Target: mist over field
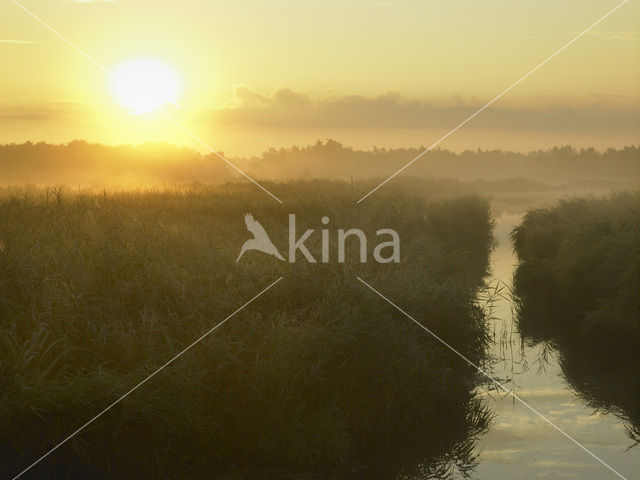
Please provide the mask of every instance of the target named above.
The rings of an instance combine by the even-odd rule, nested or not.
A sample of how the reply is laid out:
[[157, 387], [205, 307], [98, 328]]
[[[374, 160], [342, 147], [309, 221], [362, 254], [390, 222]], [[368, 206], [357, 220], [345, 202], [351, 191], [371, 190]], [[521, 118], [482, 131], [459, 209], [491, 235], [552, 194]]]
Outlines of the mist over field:
[[[8, 144], [0, 146], [0, 185], [19, 184], [112, 187], [128, 187], [188, 184], [192, 182], [217, 183], [242, 179], [239, 173], [214, 154], [205, 154], [167, 144], [149, 144], [134, 146], [111, 146], [75, 141], [64, 145], [41, 143]], [[524, 153], [497, 150], [491, 151], [478, 150], [455, 153], [442, 148], [428, 152], [407, 169], [402, 176], [449, 180], [448, 189], [456, 190], [455, 182], [501, 181], [492, 185], [499, 189], [523, 190], [542, 189], [562, 185], [572, 188], [630, 186], [640, 184], [640, 147], [633, 145], [620, 149], [578, 149], [567, 146]], [[423, 152], [425, 147], [393, 149], [379, 148], [367, 151], [353, 149], [333, 140], [325, 140], [305, 147], [273, 148], [256, 157], [247, 158], [225, 157], [252, 177], [273, 180], [310, 179], [317, 178], [353, 181], [388, 177]]]

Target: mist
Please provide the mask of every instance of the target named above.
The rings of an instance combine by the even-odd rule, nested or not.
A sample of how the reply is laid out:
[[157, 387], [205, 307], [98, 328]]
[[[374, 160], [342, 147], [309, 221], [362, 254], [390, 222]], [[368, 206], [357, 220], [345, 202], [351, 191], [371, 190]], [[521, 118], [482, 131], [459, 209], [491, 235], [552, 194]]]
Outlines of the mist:
[[[67, 144], [31, 143], [0, 145], [0, 185], [32, 184], [37, 186], [56, 185], [91, 187], [132, 187], [162, 185], [177, 185], [195, 182], [215, 184], [243, 179], [238, 173], [215, 154], [205, 155], [189, 149], [168, 144], [153, 144], [113, 146], [74, 141]], [[478, 150], [455, 153], [445, 149], [438, 149], [428, 152], [403, 172], [402, 176], [420, 179], [441, 179], [440, 184], [454, 186], [461, 182], [492, 182], [497, 189], [520, 190], [543, 189], [551, 186], [614, 187], [634, 186], [640, 182], [640, 151], [638, 146], [632, 145], [619, 149], [597, 150], [593, 148], [581, 149], [565, 146], [523, 153], [500, 150]], [[386, 178], [425, 151], [425, 146], [406, 148], [375, 148], [371, 150], [358, 150], [330, 139], [302, 147], [272, 148], [255, 157], [223, 156], [254, 178], [278, 181], [298, 179], [365, 180]]]

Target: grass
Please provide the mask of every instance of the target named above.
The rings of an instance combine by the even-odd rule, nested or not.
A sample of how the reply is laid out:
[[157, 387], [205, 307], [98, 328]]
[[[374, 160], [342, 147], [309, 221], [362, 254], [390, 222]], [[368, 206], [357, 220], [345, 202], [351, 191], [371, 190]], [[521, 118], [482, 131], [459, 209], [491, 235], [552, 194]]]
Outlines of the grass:
[[637, 352], [640, 339], [640, 216], [640, 192], [612, 194], [609, 198], [578, 198], [559, 202], [555, 207], [538, 209], [528, 212], [522, 224], [513, 231], [514, 246], [520, 263], [515, 275], [515, 288], [524, 310], [520, 316], [523, 329], [528, 327], [529, 320], [541, 327], [570, 334], [588, 343], [590, 348], [604, 353], [614, 350], [619, 353]]
[[[490, 415], [474, 394], [478, 379], [475, 371], [359, 283], [354, 276], [361, 275], [473, 361], [483, 363], [488, 339], [483, 310], [473, 301], [484, 282], [492, 241], [488, 202], [469, 195], [433, 203], [408, 196], [379, 194], [367, 204], [355, 205], [365, 186], [315, 181], [268, 185], [286, 202], [284, 208], [247, 184], [233, 184], [193, 189], [70, 194], [62, 191], [11, 191], [0, 202], [0, 474], [17, 473], [274, 280], [284, 277], [276, 286], [34, 468], [36, 478], [202, 478], [234, 473], [247, 478], [280, 477], [309, 472], [336, 477], [451, 474], [453, 466], [467, 474], [474, 468], [473, 441], [488, 425]], [[241, 244], [249, 237], [242, 218], [247, 211], [255, 214], [282, 253], [286, 253], [288, 213], [298, 214], [298, 230], [321, 228], [320, 217], [330, 216], [332, 228], [362, 228], [371, 242], [378, 228], [396, 228], [401, 238], [401, 264], [359, 264], [355, 242], [348, 245], [347, 263], [286, 263], [253, 251], [234, 264]], [[312, 252], [319, 253], [320, 232], [307, 243]], [[334, 232], [330, 251], [336, 252]]]
[[636, 443], [640, 438], [640, 362], [640, 192], [613, 193], [609, 197], [565, 199], [553, 206], [529, 211], [522, 222], [511, 234], [519, 262], [514, 278], [515, 294], [518, 300], [518, 327], [522, 336], [532, 341], [548, 341], [560, 351], [560, 364], [567, 379], [591, 407], [612, 411], [628, 422], [628, 434]]

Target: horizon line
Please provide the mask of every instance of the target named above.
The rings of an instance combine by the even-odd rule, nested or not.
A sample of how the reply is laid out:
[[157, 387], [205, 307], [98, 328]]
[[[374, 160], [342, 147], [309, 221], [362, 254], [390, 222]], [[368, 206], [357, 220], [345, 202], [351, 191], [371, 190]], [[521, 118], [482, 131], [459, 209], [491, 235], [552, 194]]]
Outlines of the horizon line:
[[[533, 153], [541, 153], [568, 148], [577, 152], [593, 150], [599, 153], [605, 153], [611, 150], [618, 151], [623, 151], [627, 149], [640, 149], [640, 138], [637, 143], [630, 143], [619, 146], [598, 147], [592, 146], [577, 146], [570, 143], [562, 144], [555, 144], [551, 146], [525, 150], [517, 150], [505, 148], [484, 148], [480, 146], [474, 148], [454, 149], [438, 147], [432, 151], [449, 153], [458, 156], [467, 153], [490, 153], [495, 152], [525, 155]], [[45, 145], [55, 147], [65, 147], [80, 143], [92, 146], [111, 148], [115, 149], [120, 148], [171, 147], [180, 150], [186, 150], [204, 157], [212, 155], [211, 153], [203, 152], [186, 145], [169, 142], [162, 142], [150, 141], [135, 143], [112, 143], [96, 142], [85, 139], [78, 138], [65, 142], [51, 142], [44, 140], [27, 140], [20, 142], [10, 142], [0, 143], [0, 148], [30, 145]], [[318, 146], [327, 146], [333, 143], [345, 150], [350, 150], [354, 152], [375, 153], [380, 151], [387, 152], [406, 150], [423, 150], [424, 145], [394, 147], [373, 145], [368, 148], [355, 147], [342, 142], [334, 138], [318, 139], [314, 143], [299, 144], [291, 144], [287, 146], [272, 146], [250, 155], [228, 155], [237, 158], [247, 158], [260, 157], [273, 150], [290, 152], [297, 148], [302, 151]]]

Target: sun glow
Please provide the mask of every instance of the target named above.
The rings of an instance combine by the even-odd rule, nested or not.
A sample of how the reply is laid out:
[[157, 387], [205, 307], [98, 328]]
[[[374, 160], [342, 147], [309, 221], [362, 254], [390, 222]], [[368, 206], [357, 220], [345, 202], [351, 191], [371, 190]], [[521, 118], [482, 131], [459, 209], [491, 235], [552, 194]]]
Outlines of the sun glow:
[[119, 103], [128, 108], [134, 113], [143, 114], [152, 112], [168, 104], [176, 104], [179, 87], [178, 77], [173, 69], [168, 65], [160, 61], [152, 59], [134, 59], [121, 64], [114, 71], [111, 87], [113, 92]]

